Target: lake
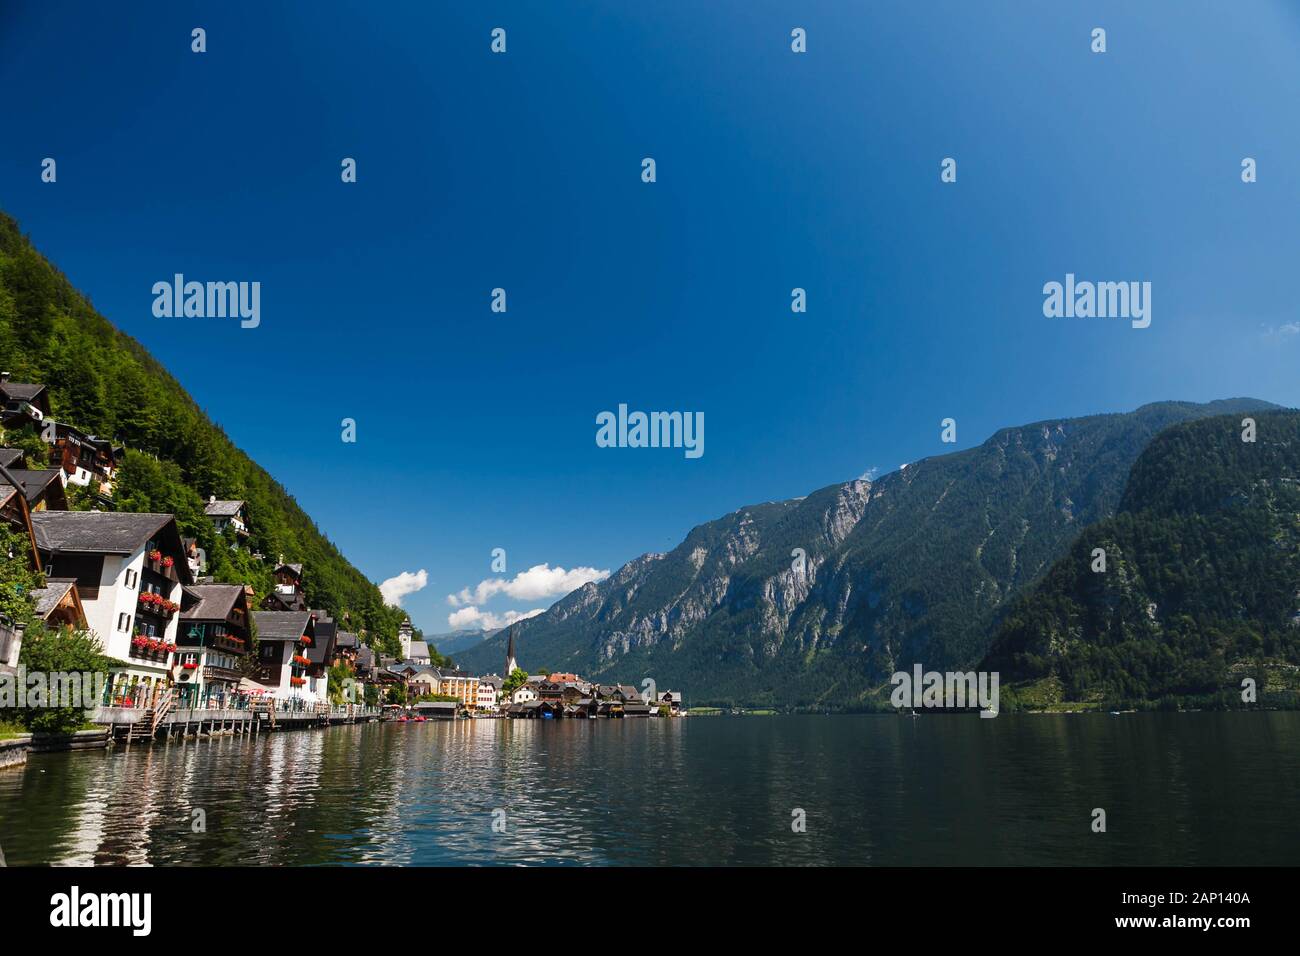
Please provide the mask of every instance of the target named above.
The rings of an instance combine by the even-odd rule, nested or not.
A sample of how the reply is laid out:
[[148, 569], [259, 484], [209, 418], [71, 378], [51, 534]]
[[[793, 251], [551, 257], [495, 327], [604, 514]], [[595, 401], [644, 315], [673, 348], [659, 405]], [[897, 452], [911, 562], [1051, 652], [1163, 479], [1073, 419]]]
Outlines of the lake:
[[[32, 755], [26, 767], [0, 771], [0, 843], [9, 864], [623, 864], [848, 865], [1293, 864], [1300, 860], [1300, 713], [1195, 713], [1122, 715], [884, 716], [695, 717], [686, 719], [517, 721], [496, 720], [367, 725], [145, 745], [108, 752]], [[1105, 809], [1107, 832], [1092, 833], [1093, 808]], [[802, 810], [807, 832], [792, 831], [795, 810]]]

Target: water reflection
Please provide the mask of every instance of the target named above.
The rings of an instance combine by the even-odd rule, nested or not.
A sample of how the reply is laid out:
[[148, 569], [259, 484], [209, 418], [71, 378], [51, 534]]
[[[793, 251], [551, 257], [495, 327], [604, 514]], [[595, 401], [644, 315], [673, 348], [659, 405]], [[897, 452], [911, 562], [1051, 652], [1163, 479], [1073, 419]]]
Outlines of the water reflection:
[[[686, 720], [564, 721], [470, 721], [373, 725], [139, 746], [111, 753], [34, 755], [25, 768], [0, 771], [0, 842], [10, 864], [793, 864], [1291, 864], [1300, 856], [1300, 833], [1289, 810], [1300, 785], [1300, 714], [1173, 714], [1123, 716], [890, 717], [695, 718]], [[1107, 809], [1108, 833], [1094, 835], [1089, 826], [1094, 806]], [[807, 812], [807, 833], [795, 834], [789, 824], [795, 807]], [[506, 833], [491, 829], [496, 809], [506, 811]], [[205, 828], [195, 833], [196, 811], [203, 811]]]

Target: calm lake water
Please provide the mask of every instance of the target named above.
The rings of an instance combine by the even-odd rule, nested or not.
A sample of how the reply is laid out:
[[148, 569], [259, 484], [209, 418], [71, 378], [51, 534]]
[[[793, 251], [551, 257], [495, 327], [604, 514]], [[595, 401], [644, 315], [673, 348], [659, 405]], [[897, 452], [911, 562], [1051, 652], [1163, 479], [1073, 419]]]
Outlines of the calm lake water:
[[[1294, 864], [1300, 861], [1300, 713], [1210, 714], [1095, 716], [752, 717], [606, 721], [482, 721], [367, 725], [142, 746], [116, 752], [34, 755], [24, 768], [0, 771], [0, 844], [10, 864], [938, 864]], [[1089, 829], [1094, 806], [1107, 810], [1107, 833]], [[791, 832], [793, 809], [806, 811], [807, 833]], [[193, 810], [206, 813], [206, 833], [192, 833]], [[496, 809], [505, 810], [505, 833], [492, 831]]]

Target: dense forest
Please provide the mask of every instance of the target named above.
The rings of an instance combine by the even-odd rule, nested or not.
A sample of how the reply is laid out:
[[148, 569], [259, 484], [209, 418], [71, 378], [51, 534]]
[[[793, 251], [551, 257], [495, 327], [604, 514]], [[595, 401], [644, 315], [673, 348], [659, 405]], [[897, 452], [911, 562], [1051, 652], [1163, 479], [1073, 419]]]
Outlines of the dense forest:
[[1019, 684], [1026, 703], [1048, 705], [1058, 701], [1105, 702], [1112, 705], [1162, 703], [1167, 706], [1240, 705], [1243, 678], [1255, 679], [1260, 701], [1295, 706], [1300, 666], [1300, 412], [1256, 413], [1255, 441], [1244, 441], [1241, 415], [1190, 422], [1170, 428], [1157, 437], [1133, 465], [1117, 515], [1088, 528], [1039, 585], [1009, 608], [986, 666]]
[[[119, 441], [128, 448], [114, 495], [114, 506], [123, 510], [175, 513], [183, 534], [198, 538], [210, 558], [210, 573], [219, 580], [252, 583], [261, 597], [270, 586], [271, 565], [279, 557], [304, 564], [305, 589], [310, 606], [324, 610], [390, 653], [397, 653], [396, 633], [404, 612], [385, 604], [376, 586], [348, 562], [281, 485], [239, 449], [195, 403], [179, 383], [135, 341], [103, 318], [25, 238], [12, 218], [0, 212], [0, 365], [16, 381], [43, 383], [49, 387], [53, 417], [89, 433]], [[246, 500], [252, 535], [248, 548], [237, 551], [220, 543], [202, 509], [208, 497]], [[40, 449], [40, 437], [29, 431], [5, 434], [5, 442], [35, 455]], [[266, 556], [266, 563], [251, 558], [251, 550]], [[74, 490], [73, 506], [84, 503]]]

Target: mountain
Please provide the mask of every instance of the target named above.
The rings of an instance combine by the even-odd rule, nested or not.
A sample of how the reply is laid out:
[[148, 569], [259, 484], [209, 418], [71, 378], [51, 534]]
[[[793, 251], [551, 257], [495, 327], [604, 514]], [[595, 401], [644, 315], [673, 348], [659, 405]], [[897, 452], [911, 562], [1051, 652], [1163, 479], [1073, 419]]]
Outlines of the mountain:
[[[53, 417], [87, 432], [124, 442], [128, 449], [113, 497], [123, 510], [174, 512], [184, 534], [198, 538], [222, 576], [254, 584], [260, 595], [270, 587], [271, 563], [282, 554], [286, 561], [303, 563], [307, 598], [313, 607], [324, 609], [397, 652], [396, 633], [404, 614], [385, 604], [376, 586], [346, 560], [281, 485], [232, 443], [169, 373], [138, 342], [116, 329], [29, 243], [13, 219], [0, 212], [0, 369], [11, 372], [12, 380], [46, 384], [50, 393]], [[220, 546], [202, 508], [209, 496], [246, 500], [252, 533], [250, 548], [268, 556], [267, 565]], [[41, 449], [40, 438], [29, 428], [26, 433], [7, 432], [4, 441], [27, 449]]]
[[[1169, 426], [1191, 419], [1277, 408], [1253, 399], [1237, 399], [1201, 404], [1170, 402], [1148, 405], [1130, 413], [1055, 420], [1001, 430], [977, 448], [920, 461], [873, 481], [859, 480], [824, 488], [800, 499], [753, 505], [693, 529], [672, 552], [639, 556], [603, 582], [587, 584], [516, 628], [519, 664], [527, 670], [558, 669], [637, 684], [645, 677], [688, 694], [691, 702], [818, 707], [859, 706], [891, 673], [915, 662], [937, 668], [978, 663], [989, 649], [997, 613], [1065, 553], [1082, 529], [1115, 513], [1131, 466], [1154, 436]], [[504, 655], [504, 633], [458, 655], [462, 666], [481, 669], [497, 666]], [[791, 555], [797, 547], [806, 552], [806, 574], [796, 574]]]
[[441, 653], [448, 656], [456, 655], [461, 651], [475, 647], [496, 632], [477, 629], [461, 629], [441, 634], [427, 635], [426, 639], [430, 644], [435, 644]]
[[[1254, 676], [1261, 691], [1293, 691], [1299, 686], [1300, 642], [1300, 412], [1258, 413], [1256, 442], [1243, 442], [1240, 415], [1175, 425], [1155, 438], [1133, 466], [1117, 514], [1085, 530], [1065, 557], [1056, 563], [1041, 582], [1009, 608], [986, 666], [1001, 672], [1003, 681], [1039, 682], [1028, 696], [1038, 702], [1081, 701], [1137, 702], [1164, 699], [1176, 704], [1225, 694], [1239, 702], [1242, 676]], [[1105, 570], [1094, 570], [1096, 549], [1104, 549]]]

